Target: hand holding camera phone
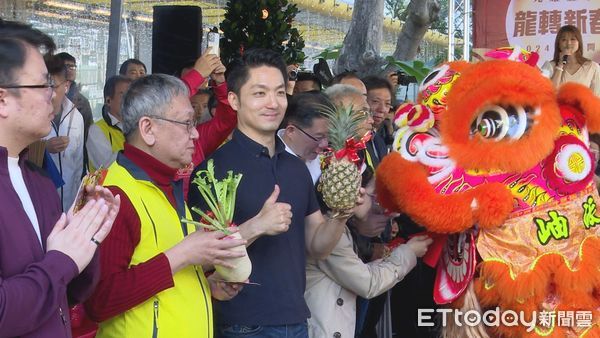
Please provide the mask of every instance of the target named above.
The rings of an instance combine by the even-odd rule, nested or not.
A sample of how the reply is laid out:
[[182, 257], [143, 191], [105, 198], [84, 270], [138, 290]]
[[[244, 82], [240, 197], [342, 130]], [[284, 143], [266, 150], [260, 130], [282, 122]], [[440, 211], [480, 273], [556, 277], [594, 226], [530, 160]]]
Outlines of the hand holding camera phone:
[[210, 48], [209, 53], [218, 56], [220, 55], [219, 43], [220, 39], [220, 35], [216, 27], [213, 27], [207, 34], [207, 51], [209, 47]]

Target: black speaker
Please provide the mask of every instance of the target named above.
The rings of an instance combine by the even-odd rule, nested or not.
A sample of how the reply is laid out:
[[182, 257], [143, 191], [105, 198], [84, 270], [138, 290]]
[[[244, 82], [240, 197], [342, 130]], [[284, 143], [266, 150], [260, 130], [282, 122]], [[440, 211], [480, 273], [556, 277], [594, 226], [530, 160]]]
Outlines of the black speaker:
[[172, 75], [178, 74], [182, 67], [197, 59], [201, 55], [202, 37], [203, 33], [202, 28], [202, 15], [201, 8], [196, 6], [154, 6], [153, 11], [152, 42], [152, 73], [162, 73]]

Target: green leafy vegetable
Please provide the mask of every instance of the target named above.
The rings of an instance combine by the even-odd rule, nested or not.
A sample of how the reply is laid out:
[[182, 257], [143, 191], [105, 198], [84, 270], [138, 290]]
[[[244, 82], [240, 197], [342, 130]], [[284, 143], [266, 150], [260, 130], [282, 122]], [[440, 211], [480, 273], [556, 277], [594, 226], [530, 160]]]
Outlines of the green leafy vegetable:
[[221, 180], [217, 180], [214, 173], [214, 163], [212, 159], [208, 161], [206, 170], [199, 170], [192, 182], [197, 186], [210, 211], [205, 212], [194, 206], [192, 210], [197, 213], [202, 217], [202, 221], [198, 222], [186, 219], [182, 219], [182, 221], [196, 226], [205, 228], [212, 231], [220, 231], [226, 234], [232, 233], [227, 229], [232, 223], [235, 205], [237, 189], [242, 178], [243, 174], [233, 174], [233, 171], [227, 171], [227, 177]]

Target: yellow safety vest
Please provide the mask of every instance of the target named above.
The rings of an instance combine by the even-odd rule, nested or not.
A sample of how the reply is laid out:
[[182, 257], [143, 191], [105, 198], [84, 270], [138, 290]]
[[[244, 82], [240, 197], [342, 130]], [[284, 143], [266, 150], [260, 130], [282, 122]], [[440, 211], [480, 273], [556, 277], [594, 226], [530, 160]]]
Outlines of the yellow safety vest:
[[[213, 323], [210, 288], [201, 267], [188, 266], [173, 275], [174, 287], [162, 291], [135, 307], [100, 324], [96, 338], [112, 337], [117, 338], [138, 337], [213, 338]], [[103, 185], [120, 187], [131, 201], [141, 222], [140, 242], [136, 247], [130, 262], [130, 267], [142, 263], [171, 248], [185, 238], [179, 216], [163, 192], [150, 181], [134, 178], [127, 169], [115, 161], [109, 168]], [[194, 226], [185, 224], [188, 234], [194, 231]], [[185, 206], [186, 217], [191, 218], [189, 209]]]
[[[110, 126], [104, 119], [101, 119], [95, 123], [100, 129], [110, 143], [112, 152], [115, 153], [120, 151], [124, 149], [125, 137], [121, 130], [115, 127]], [[89, 167], [90, 171], [96, 170], [91, 160], [87, 162], [89, 162]]]

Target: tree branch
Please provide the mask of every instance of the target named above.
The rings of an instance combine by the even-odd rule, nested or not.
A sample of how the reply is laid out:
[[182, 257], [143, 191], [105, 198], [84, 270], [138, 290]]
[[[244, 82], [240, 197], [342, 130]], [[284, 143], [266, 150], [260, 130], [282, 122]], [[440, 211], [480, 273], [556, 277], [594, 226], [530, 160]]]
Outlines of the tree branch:
[[380, 50], [383, 33], [383, 18], [384, 0], [355, 0], [352, 19], [348, 32], [344, 40], [339, 59], [338, 59], [334, 68], [336, 74], [349, 70], [355, 71], [359, 77], [379, 73], [381, 66], [386, 63], [380, 56]]
[[408, 14], [405, 22], [398, 37], [396, 49], [393, 55], [395, 59], [405, 61], [413, 60], [417, 55], [419, 45], [427, 31], [433, 22], [439, 19], [440, 5], [436, 0], [411, 0], [407, 8]]

